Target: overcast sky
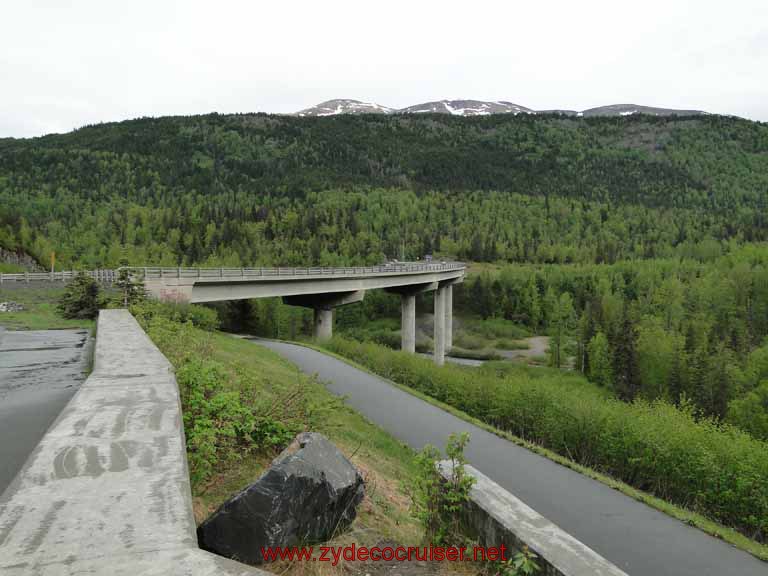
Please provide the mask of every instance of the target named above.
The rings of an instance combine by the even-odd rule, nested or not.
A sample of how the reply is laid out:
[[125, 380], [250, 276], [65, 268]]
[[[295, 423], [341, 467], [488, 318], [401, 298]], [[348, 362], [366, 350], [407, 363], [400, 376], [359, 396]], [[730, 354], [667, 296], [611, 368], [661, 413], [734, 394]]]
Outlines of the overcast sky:
[[67, 131], [85, 124], [146, 116], [216, 112], [292, 112], [331, 98], [353, 98], [397, 107], [446, 98], [507, 100], [536, 109], [559, 108], [582, 109], [616, 102], [698, 109], [768, 121], [768, 0], [621, 0], [460, 2], [421, 0], [210, 1], [0, 0], [0, 136], [30, 136]]

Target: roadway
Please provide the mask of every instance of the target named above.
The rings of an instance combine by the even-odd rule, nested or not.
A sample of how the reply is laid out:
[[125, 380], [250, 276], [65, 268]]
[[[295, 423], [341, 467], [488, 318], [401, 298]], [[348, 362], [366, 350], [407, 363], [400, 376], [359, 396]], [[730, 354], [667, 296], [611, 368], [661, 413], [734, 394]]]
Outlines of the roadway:
[[348, 404], [415, 450], [429, 443], [442, 447], [450, 433], [466, 431], [472, 435], [466, 454], [472, 465], [566, 531], [632, 576], [768, 576], [768, 565], [752, 556], [600, 483], [479, 428], [411, 395], [386, 381], [320, 352], [294, 344], [259, 340], [258, 344], [277, 352], [310, 374], [316, 373], [332, 393], [347, 397]]

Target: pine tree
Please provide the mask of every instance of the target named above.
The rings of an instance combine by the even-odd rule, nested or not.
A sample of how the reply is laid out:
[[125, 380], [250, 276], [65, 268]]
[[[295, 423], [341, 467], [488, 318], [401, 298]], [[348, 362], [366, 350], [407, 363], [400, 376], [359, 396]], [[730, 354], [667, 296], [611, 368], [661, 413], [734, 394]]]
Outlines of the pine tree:
[[146, 298], [146, 293], [143, 280], [135, 275], [132, 275], [126, 261], [121, 261], [121, 266], [118, 271], [118, 276], [114, 286], [119, 290], [118, 300], [117, 304], [125, 308], [127, 308], [140, 302]]
[[629, 401], [634, 400], [639, 389], [639, 374], [637, 360], [635, 326], [626, 303], [623, 308], [622, 317], [618, 330], [613, 336], [613, 380], [615, 392], [619, 398]]
[[63, 294], [58, 303], [57, 308], [58, 312], [65, 318], [72, 319], [95, 319], [101, 306], [102, 301], [99, 284], [92, 278], [83, 272], [79, 272], [72, 281], [68, 283]]

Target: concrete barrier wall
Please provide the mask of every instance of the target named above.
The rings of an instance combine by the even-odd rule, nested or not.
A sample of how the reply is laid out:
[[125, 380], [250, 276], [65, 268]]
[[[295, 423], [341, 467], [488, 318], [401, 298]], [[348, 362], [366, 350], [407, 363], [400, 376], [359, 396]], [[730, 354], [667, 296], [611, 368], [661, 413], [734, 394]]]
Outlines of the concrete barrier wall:
[[[539, 574], [550, 576], [628, 576], [623, 571], [545, 518], [486, 476], [468, 464], [464, 469], [476, 479], [470, 494], [470, 501], [466, 503], [463, 512], [463, 523], [469, 536], [483, 546], [499, 546], [503, 544], [513, 553], [508, 553], [508, 558], [525, 545], [538, 556]], [[443, 477], [449, 478], [452, 470], [450, 461], [442, 461], [440, 467]]]
[[197, 547], [178, 388], [169, 363], [126, 310], [107, 310], [100, 312], [93, 371], [30, 456], [20, 473], [0, 498], [0, 572], [3, 576], [136, 575], [268, 575], [266, 572], [204, 552]]

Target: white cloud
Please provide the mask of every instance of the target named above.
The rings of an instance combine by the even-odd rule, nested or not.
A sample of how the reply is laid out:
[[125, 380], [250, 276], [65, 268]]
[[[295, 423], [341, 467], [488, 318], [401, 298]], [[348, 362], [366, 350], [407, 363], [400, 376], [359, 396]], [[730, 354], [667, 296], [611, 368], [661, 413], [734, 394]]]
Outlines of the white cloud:
[[291, 112], [329, 98], [350, 97], [397, 107], [443, 98], [508, 100], [534, 108], [585, 108], [619, 102], [706, 110], [768, 120], [768, 23], [768, 3], [763, 0], [733, 0], [726, 6], [712, 0], [650, 0], [630, 3], [603, 0], [522, 2], [391, 1], [386, 3], [339, 1], [188, 1], [4, 0], [0, 25], [0, 136], [30, 136], [52, 131], [65, 131], [87, 123], [151, 115], [260, 111]]

